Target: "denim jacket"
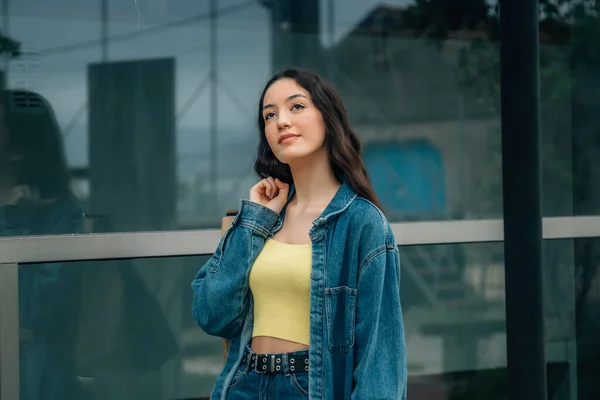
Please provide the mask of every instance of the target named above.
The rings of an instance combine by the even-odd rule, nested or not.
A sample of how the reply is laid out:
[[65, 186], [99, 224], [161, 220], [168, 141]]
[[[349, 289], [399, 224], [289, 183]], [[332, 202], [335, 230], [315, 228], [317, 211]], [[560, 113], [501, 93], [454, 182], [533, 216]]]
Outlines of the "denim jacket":
[[[405, 400], [407, 387], [406, 349], [400, 299], [400, 270], [398, 249], [390, 227], [383, 214], [373, 204], [357, 194], [344, 182], [321, 216], [314, 221], [310, 234], [313, 253], [310, 298], [309, 388], [309, 398], [333, 400], [348, 399], [384, 399]], [[200, 270], [192, 284], [194, 294], [192, 312], [196, 321], [206, 333], [231, 340], [230, 350], [225, 365], [213, 389], [211, 400], [225, 399], [227, 390], [241, 361], [245, 347], [251, 341], [253, 325], [253, 301], [248, 282], [250, 270], [266, 241], [282, 227], [286, 208], [280, 214], [253, 202], [243, 200], [239, 212], [211, 258]]]

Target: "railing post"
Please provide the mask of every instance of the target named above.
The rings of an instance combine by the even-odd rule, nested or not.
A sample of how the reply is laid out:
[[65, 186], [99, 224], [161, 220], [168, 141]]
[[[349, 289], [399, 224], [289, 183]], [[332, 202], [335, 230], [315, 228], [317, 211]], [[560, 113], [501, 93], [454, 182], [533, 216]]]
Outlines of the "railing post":
[[20, 368], [19, 355], [20, 349], [18, 283], [18, 264], [13, 263], [11, 264], [0, 264], [0, 399], [5, 400], [19, 400], [20, 394]]

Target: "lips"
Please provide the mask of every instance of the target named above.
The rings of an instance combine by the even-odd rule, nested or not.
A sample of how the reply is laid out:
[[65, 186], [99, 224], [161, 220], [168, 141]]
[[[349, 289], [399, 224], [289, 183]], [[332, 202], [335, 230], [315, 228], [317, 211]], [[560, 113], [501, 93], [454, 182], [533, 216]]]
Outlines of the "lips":
[[282, 143], [284, 140], [297, 137], [300, 135], [290, 134], [285, 134], [281, 136], [280, 135], [278, 142], [278, 143]]

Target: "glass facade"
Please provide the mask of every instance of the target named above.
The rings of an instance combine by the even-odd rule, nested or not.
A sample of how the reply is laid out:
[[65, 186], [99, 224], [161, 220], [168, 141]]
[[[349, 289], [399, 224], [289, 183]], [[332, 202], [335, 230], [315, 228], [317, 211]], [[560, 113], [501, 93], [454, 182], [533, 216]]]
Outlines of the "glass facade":
[[15, 43], [15, 53], [5, 53], [6, 108], [16, 122], [6, 128], [9, 132], [35, 129], [18, 123], [28, 117], [10, 104], [43, 104], [48, 117], [36, 121], [61, 139], [51, 151], [65, 156], [31, 161], [33, 170], [46, 170], [54, 163], [67, 163], [57, 174], [68, 174], [71, 190], [88, 217], [103, 221], [95, 229], [116, 232], [218, 227], [222, 211], [236, 208], [255, 178], [252, 166], [258, 135], [255, 118], [259, 90], [274, 70], [292, 64], [317, 70], [333, 82], [342, 95], [356, 131], [363, 143], [365, 160], [377, 191], [392, 221], [501, 217], [499, 93], [494, 84], [498, 74], [498, 46], [486, 26], [460, 34], [449, 26], [444, 34], [429, 35], [419, 18], [419, 6], [370, 2], [257, 2], [218, 1], [212, 10], [209, 2], [179, 1], [104, 1], [80, 3], [62, 0], [47, 7], [44, 2], [29, 0], [7, 4], [2, 33]]
[[221, 346], [218, 339], [205, 334], [193, 324], [190, 317], [191, 291], [187, 290], [198, 269], [207, 260], [206, 256], [179, 257], [56, 263], [21, 264], [19, 269], [21, 344], [20, 350], [22, 399], [43, 399], [46, 393], [54, 393], [64, 399], [128, 399], [137, 398], [160, 399], [188, 399], [208, 396], [222, 364]]
[[[503, 177], [503, 163], [522, 163], [503, 154], [503, 135], [510, 124], [501, 103], [508, 90], [502, 76], [502, 7], [490, 0], [304, 0], [207, 0], [95, 0], [0, 0], [0, 396], [4, 400], [154, 399], [185, 400], [207, 398], [222, 364], [220, 339], [205, 335], [190, 319], [191, 279], [216, 246], [222, 215], [238, 206], [256, 180], [253, 165], [259, 134], [256, 120], [259, 91], [274, 72], [288, 65], [312, 69], [329, 79], [340, 92], [362, 145], [365, 164], [398, 240], [402, 262], [402, 297], [407, 338], [410, 400], [509, 399], [509, 371], [519, 362], [508, 349], [518, 336], [510, 328], [510, 300], [515, 267], [504, 246], [512, 231], [502, 231], [514, 214], [504, 211], [507, 197], [518, 189]], [[600, 2], [579, 0], [539, 0], [539, 52], [508, 53], [509, 57], [538, 60], [539, 142], [543, 253], [543, 323], [547, 399], [600, 399], [596, 368], [600, 358], [600, 179], [600, 60], [597, 49], [600, 37]]]

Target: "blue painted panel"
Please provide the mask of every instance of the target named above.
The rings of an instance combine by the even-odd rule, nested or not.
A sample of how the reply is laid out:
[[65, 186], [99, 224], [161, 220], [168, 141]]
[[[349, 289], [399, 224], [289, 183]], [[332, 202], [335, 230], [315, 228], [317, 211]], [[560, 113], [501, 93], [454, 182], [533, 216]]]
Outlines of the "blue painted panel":
[[423, 140], [383, 143], [374, 143], [365, 147], [363, 157], [375, 190], [387, 212], [391, 214], [414, 215], [440, 214], [446, 212], [446, 205], [445, 172], [441, 153], [439, 149], [428, 142]]

